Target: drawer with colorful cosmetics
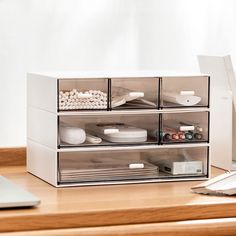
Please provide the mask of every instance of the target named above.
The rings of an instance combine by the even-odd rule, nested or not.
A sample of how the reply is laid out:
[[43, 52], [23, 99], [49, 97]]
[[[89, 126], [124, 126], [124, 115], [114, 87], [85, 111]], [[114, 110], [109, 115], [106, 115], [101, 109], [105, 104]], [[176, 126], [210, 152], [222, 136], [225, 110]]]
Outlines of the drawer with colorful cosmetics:
[[209, 112], [205, 111], [203, 112], [195, 112], [175, 113], [161, 114], [160, 135], [160, 139], [161, 143], [166, 144], [177, 143], [181, 143], [204, 142], [209, 142], [209, 129], [208, 125], [209, 121]]

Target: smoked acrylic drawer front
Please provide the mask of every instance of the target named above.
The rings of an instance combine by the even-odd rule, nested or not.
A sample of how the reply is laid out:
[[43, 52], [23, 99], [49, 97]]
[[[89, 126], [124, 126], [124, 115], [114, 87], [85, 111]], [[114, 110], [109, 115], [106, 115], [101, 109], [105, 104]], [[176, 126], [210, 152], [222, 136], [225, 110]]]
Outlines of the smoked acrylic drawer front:
[[160, 80], [160, 108], [171, 108], [192, 107], [209, 107], [209, 76], [202, 76], [200, 77], [162, 77]]
[[61, 111], [85, 110], [108, 110], [108, 79], [90, 79], [85, 79], [63, 80], [64, 79], [59, 80], [58, 99], [58, 110]]
[[208, 146], [203, 146], [201, 147], [179, 147], [175, 148], [171, 147], [155, 150], [151, 150], [143, 155], [144, 159], [153, 164], [157, 165], [159, 169], [159, 178], [163, 179], [168, 178], [182, 178], [192, 176], [197, 176], [201, 177], [203, 176], [208, 177], [208, 159], [209, 151]]
[[108, 113], [103, 115], [89, 115], [67, 116], [60, 116], [59, 119], [59, 144], [58, 144], [60, 148], [65, 147], [85, 146], [90, 147], [90, 146], [123, 145], [134, 145], [157, 144], [159, 136], [149, 135], [151, 130], [157, 131], [159, 126], [159, 114], [141, 114], [137, 115], [123, 114], [114, 114]]
[[158, 109], [158, 100], [159, 82], [159, 78], [111, 78], [111, 101], [110, 108], [114, 110], [121, 109]]
[[194, 107], [209, 107], [209, 76], [200, 76], [198, 77], [163, 77], [125, 78], [103, 78], [95, 79], [91, 78], [83, 79], [58, 79], [58, 111], [81, 111], [112, 110], [145, 109], [183, 108]]
[[58, 182], [61, 184], [80, 183], [85, 185], [88, 184], [93, 184], [112, 183], [118, 181], [126, 182], [149, 181], [154, 181], [180, 179], [188, 179], [192, 177], [198, 177], [200, 178], [207, 177], [208, 173], [207, 165], [208, 147], [187, 147], [185, 148], [173, 148], [154, 150], [139, 150], [113, 151], [79, 152], [65, 152], [59, 153], [59, 167]]
[[161, 143], [165, 144], [188, 143], [209, 142], [209, 112], [204, 111], [202, 112], [195, 112], [173, 113], [169, 113], [161, 114], [161, 118], [160, 137]]

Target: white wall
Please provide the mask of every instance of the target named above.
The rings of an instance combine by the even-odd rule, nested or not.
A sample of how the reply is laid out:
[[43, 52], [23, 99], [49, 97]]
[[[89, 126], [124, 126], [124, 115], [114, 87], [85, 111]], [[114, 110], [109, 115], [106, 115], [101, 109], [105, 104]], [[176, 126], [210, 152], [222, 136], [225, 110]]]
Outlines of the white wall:
[[0, 77], [1, 81], [0, 104], [1, 109], [0, 124], [0, 146], [21, 146], [26, 144], [26, 71], [53, 70], [83, 70], [136, 69], [138, 59], [135, 10], [135, 1], [131, 0], [0, 0]]
[[[142, 45], [140, 55], [141, 60], [140, 63], [140, 67], [153, 69], [157, 67], [164, 70], [174, 69], [175, 70], [198, 70], [197, 65], [198, 67], [196, 55], [202, 52], [205, 48], [205, 38], [207, 30], [206, 28], [207, 12], [207, 1], [175, 0], [158, 1], [152, 0], [151, 3], [148, 7], [143, 0], [139, 7], [144, 17], [139, 18], [140, 33], [140, 37], [142, 40]], [[156, 5], [154, 7], [150, 5]]]
[[126, 70], [141, 69], [198, 71], [198, 66], [196, 58], [196, 54], [232, 54], [233, 63], [236, 56], [236, 28], [234, 24], [236, 20], [236, 0], [230, 0], [0, 0], [0, 77], [1, 81], [0, 104], [1, 109], [0, 124], [0, 146], [25, 146], [26, 126], [26, 71], [43, 70]]
[[236, 20], [236, 0], [219, 0], [215, 1], [211, 0], [208, 5], [209, 10], [210, 9], [206, 27], [207, 28], [206, 43], [206, 52], [210, 54], [225, 54], [227, 53], [232, 55], [233, 63], [236, 67], [236, 28], [235, 24]]
[[219, 55], [231, 54], [233, 62], [236, 60], [236, 29], [235, 25], [236, 19], [236, 0], [150, 0], [148, 1], [139, 1], [138, 9], [139, 15], [138, 19], [139, 31], [139, 36], [141, 40], [140, 49], [140, 61], [139, 66], [143, 69], [154, 69], [159, 68], [163, 70], [184, 70], [198, 71], [198, 64], [196, 55], [202, 54]]

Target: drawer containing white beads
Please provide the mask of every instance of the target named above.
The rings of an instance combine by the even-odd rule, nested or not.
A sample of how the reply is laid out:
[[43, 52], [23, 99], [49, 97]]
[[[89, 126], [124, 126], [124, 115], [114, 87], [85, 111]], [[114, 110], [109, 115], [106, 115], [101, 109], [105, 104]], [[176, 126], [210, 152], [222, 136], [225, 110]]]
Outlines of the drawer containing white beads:
[[111, 78], [111, 101], [110, 106], [112, 110], [123, 109], [158, 109], [158, 97], [159, 83], [159, 79], [154, 77], [154, 78], [146, 77], [148, 78]]
[[58, 144], [59, 148], [64, 147], [62, 148], [77, 146], [98, 146], [131, 145], [135, 145], [158, 144], [158, 136], [149, 136], [149, 130], [154, 130], [158, 129], [159, 121], [159, 117], [154, 114], [140, 114], [135, 117], [129, 114], [115, 115], [111, 113], [107, 115], [85, 115], [75, 116], [71, 115], [67, 116], [60, 116], [59, 121], [59, 142]]
[[[209, 142], [209, 130], [208, 126], [209, 120], [209, 112], [205, 111], [201, 112], [194, 112], [174, 113], [170, 113], [160, 114], [160, 133], [159, 131], [160, 138], [160, 142], [163, 144], [190, 143], [203, 142]], [[153, 132], [153, 136], [155, 136], [156, 132]]]
[[160, 78], [160, 109], [167, 108], [171, 108], [192, 107], [209, 107], [209, 77], [207, 76], [194, 77], [194, 76], [188, 77], [190, 76], [182, 76], [181, 78], [175, 77], [164, 77]]
[[84, 110], [108, 110], [108, 80], [100, 78], [101, 79], [90, 79], [86, 78], [86, 79], [65, 80], [61, 79], [59, 80], [58, 103], [58, 110], [61, 111]]

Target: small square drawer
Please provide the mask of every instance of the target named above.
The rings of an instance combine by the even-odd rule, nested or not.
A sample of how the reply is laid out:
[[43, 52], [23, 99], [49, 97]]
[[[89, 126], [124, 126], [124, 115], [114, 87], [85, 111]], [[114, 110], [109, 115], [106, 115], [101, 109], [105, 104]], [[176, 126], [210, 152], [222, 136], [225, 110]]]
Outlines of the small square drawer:
[[111, 102], [110, 107], [115, 110], [118, 109], [157, 109], [158, 101], [158, 78], [121, 78], [123, 79], [116, 78], [112, 78], [111, 81]]
[[108, 110], [108, 79], [87, 79], [64, 79], [59, 80], [58, 99], [58, 110], [61, 111], [86, 110]]
[[205, 76], [196, 76], [194, 77], [165, 77], [161, 78], [160, 101], [160, 108], [168, 108], [189, 107], [209, 107], [209, 77]]
[[208, 161], [208, 147], [191, 147], [187, 148], [169, 148], [154, 150], [133, 150], [117, 151], [111, 150], [107, 151], [81, 152], [60, 152], [59, 155], [58, 182], [61, 184], [67, 184], [76, 183], [85, 185], [111, 183], [115, 181], [125, 184], [125, 183], [145, 181], [160, 181], [164, 179], [169, 180], [184, 179], [194, 177], [208, 177], [208, 171], [207, 165]]
[[161, 120], [160, 137], [161, 143], [165, 144], [178, 143], [187, 143], [204, 142], [208, 142], [209, 138], [209, 131], [208, 120], [209, 112], [186, 112], [184, 113], [166, 113], [161, 115], [162, 119]]
[[[159, 116], [155, 115], [124, 115], [116, 115], [107, 114], [105, 115], [100, 115], [92, 116], [94, 115], [78, 116], [61, 116], [59, 120], [59, 136], [58, 140], [59, 144], [59, 147], [88, 146], [121, 145], [149, 144], [158, 143], [158, 132]], [[149, 131], [152, 130], [152, 133]]]

